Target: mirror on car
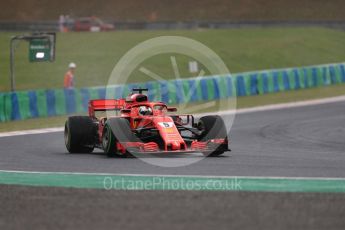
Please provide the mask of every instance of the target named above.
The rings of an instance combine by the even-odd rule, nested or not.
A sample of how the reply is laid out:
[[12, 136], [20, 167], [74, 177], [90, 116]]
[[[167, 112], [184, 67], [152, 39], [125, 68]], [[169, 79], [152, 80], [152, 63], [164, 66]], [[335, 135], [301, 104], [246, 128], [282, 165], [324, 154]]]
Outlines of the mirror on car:
[[131, 110], [129, 109], [122, 109], [121, 112], [123, 114], [130, 114], [131, 112]]

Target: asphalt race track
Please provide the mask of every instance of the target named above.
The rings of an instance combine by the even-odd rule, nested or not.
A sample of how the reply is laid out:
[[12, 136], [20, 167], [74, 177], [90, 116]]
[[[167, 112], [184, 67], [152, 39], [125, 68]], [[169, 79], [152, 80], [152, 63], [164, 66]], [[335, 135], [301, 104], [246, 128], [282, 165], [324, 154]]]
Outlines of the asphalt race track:
[[109, 159], [100, 151], [90, 154], [68, 154], [64, 146], [63, 133], [59, 132], [44, 134], [26, 135], [0, 138], [1, 154], [0, 169], [5, 170], [77, 172], [135, 174], [182, 175], [262, 176], [289, 177], [345, 177], [345, 102], [271, 111], [259, 112], [237, 115], [230, 135], [232, 152], [228, 152], [221, 157], [211, 158], [206, 158], [192, 165], [176, 168], [167, 168], [150, 165], [136, 158], [123, 159], [119, 158]]
[[264, 229], [310, 229], [314, 230], [323, 229], [344, 229], [345, 199], [344, 195], [336, 194], [301, 193], [211, 192], [189, 191], [110, 191], [90, 189], [44, 188], [15, 186], [0, 186], [0, 199], [1, 203], [0, 216], [0, 229], [122, 229], [155, 229], [159, 230], [166, 229], [196, 229], [200, 230], [215, 229]]
[[[23, 229], [23, 226], [29, 226], [33, 229], [112, 229], [116, 228], [123, 229], [251, 229], [345, 229], [345, 198], [344, 194], [323, 193], [218, 192], [194, 191], [108, 191], [100, 189], [81, 189], [0, 185], [0, 229]], [[55, 172], [76, 172], [132, 174], [179, 175], [255, 176], [272, 177], [345, 177], [345, 101], [327, 104], [237, 115], [231, 133], [231, 151], [221, 157], [207, 158], [189, 166], [174, 168], [166, 168], [149, 165], [138, 159], [109, 159], [100, 152], [89, 154], [68, 154], [65, 149], [61, 132], [0, 138], [0, 170], [38, 171]]]

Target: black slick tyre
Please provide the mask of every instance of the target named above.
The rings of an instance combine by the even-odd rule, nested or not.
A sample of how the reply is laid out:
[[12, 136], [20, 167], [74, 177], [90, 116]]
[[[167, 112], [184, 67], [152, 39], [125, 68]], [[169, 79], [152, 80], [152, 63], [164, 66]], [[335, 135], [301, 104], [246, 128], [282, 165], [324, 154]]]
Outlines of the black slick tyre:
[[107, 156], [110, 157], [115, 157], [118, 155], [117, 146], [117, 141], [115, 137], [109, 124], [107, 124], [104, 126], [102, 138], [102, 143], [103, 149]]
[[86, 116], [73, 116], [68, 118], [65, 124], [64, 135], [65, 145], [69, 153], [90, 153], [94, 150], [95, 140], [95, 126], [92, 119]]
[[130, 157], [131, 155], [129, 151], [127, 151], [124, 153], [120, 153], [117, 148], [117, 143], [120, 142], [135, 142], [140, 141], [133, 133], [131, 130], [129, 122], [124, 118], [112, 118], [108, 120], [107, 121], [103, 130], [102, 143], [103, 149], [107, 156], [110, 157], [114, 157], [118, 156], [123, 157]]
[[[198, 139], [202, 141], [206, 142], [213, 139], [224, 139], [228, 140], [227, 134], [227, 130], [225, 124], [223, 120], [220, 116], [216, 115], [212, 115], [214, 116], [205, 116], [200, 118], [198, 124], [198, 128], [201, 132], [201, 134]], [[209, 147], [213, 150], [208, 152], [204, 152], [204, 155], [206, 155], [210, 157], [214, 156], [218, 156], [229, 150], [228, 148], [228, 144], [223, 144], [209, 143]]]

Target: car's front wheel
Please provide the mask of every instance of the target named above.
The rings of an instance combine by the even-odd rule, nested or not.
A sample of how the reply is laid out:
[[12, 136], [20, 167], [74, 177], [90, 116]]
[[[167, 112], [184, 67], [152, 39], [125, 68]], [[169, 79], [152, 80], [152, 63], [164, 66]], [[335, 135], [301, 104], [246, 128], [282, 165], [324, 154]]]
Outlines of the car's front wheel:
[[102, 144], [104, 152], [105, 152], [108, 157], [114, 157], [118, 155], [117, 145], [117, 141], [115, 137], [109, 124], [106, 124], [103, 130], [102, 140]]
[[140, 140], [136, 137], [132, 131], [128, 120], [124, 118], [111, 118], [113, 119], [108, 119], [106, 123], [103, 131], [102, 142], [103, 148], [108, 157], [113, 157], [117, 156], [124, 157], [131, 157], [132, 155], [131, 153], [127, 148], [124, 154], [117, 150], [117, 144], [118, 142], [122, 143], [131, 142], [140, 142]]
[[[198, 139], [199, 139], [199, 141], [209, 142], [208, 146], [211, 150], [212, 151], [204, 152], [204, 155], [210, 156], [217, 156], [222, 154], [226, 151], [228, 151], [228, 137], [226, 128], [225, 124], [223, 120], [220, 116], [215, 115], [213, 116], [207, 116], [201, 117], [198, 123], [198, 128], [201, 132], [201, 134]], [[224, 139], [226, 143], [219, 143], [215, 142], [213, 143], [209, 141], [216, 140], [218, 139]]]

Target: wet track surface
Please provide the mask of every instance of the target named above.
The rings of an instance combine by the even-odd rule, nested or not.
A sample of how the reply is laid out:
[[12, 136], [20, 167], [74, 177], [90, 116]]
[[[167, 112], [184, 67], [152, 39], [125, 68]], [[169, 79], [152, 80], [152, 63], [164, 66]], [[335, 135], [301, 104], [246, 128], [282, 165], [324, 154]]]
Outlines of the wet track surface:
[[[0, 229], [21, 229], [28, 226], [34, 229], [233, 229], [344, 229], [345, 199], [343, 194], [312, 193], [230, 192], [184, 191], [124, 191], [96, 189], [81, 189], [0, 185]], [[207, 158], [188, 166], [176, 168], [167, 168], [150, 165], [138, 159], [109, 159], [100, 152], [92, 154], [68, 154], [65, 149], [62, 132], [0, 138], [0, 170], [6, 170], [78, 172], [133, 174], [215, 175], [240, 176], [325, 177], [345, 177], [345, 102], [322, 105], [252, 113], [238, 115], [231, 131], [231, 151], [221, 157]]]
[[200, 230], [213, 229], [308, 229], [314, 230], [323, 229], [344, 229], [345, 221], [343, 217], [345, 213], [345, 196], [338, 194], [299, 193], [213, 192], [191, 191], [111, 191], [87, 189], [46, 188], [14, 186], [0, 186], [0, 199], [2, 206], [0, 210], [0, 229], [29, 229], [22, 226], [30, 226], [30, 229], [167, 229], [196, 229]]
[[[1, 153], [0, 170], [6, 170], [78, 172], [103, 173], [139, 174], [200, 175], [253, 176], [306, 177], [345, 177], [345, 102], [270, 111], [257, 112], [237, 115], [230, 133], [231, 145], [232, 152], [227, 152], [222, 157], [206, 158], [191, 165], [175, 168], [168, 168], [150, 165], [138, 159], [131, 158], [127, 159], [109, 159], [100, 151], [90, 154], [68, 154], [65, 148], [62, 132], [8, 137], [0, 138]], [[186, 157], [203, 157], [201, 156], [182, 156]]]

